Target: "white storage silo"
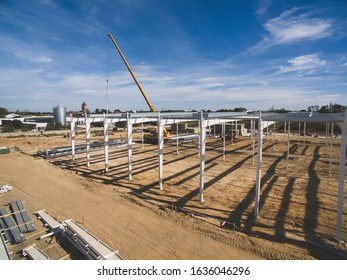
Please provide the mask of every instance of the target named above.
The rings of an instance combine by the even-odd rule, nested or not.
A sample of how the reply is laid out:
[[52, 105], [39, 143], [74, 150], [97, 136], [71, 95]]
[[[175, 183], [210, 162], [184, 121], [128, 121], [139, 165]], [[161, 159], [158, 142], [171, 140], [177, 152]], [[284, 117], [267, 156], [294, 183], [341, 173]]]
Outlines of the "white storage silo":
[[57, 125], [59, 123], [64, 126], [66, 125], [66, 107], [64, 107], [59, 105], [55, 107], [53, 107], [53, 120], [55, 125]]

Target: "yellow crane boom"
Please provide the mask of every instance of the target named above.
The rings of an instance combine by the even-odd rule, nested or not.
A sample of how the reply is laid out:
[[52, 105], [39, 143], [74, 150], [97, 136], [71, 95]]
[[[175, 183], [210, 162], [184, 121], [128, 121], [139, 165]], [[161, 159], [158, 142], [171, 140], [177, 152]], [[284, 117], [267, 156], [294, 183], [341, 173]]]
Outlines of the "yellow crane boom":
[[[127, 68], [134, 80], [149, 107], [151, 112], [156, 112], [155, 108], [153, 106], [149, 100], [149, 99], [146, 93], [140, 84], [134, 73], [131, 68], [122, 52], [119, 47], [112, 34], [110, 34], [112, 33], [108, 34], [121, 57]], [[164, 134], [167, 138], [169, 136], [169, 132], [164, 128]]]
[[149, 107], [151, 112], [155, 112], [156, 111], [153, 106], [150, 102], [147, 95], [137, 79], [135, 75], [127, 61], [119, 47], [114, 38], [112, 34], [108, 34], [121, 57], [126, 66], [134, 80], [139, 89], [146, 101]]

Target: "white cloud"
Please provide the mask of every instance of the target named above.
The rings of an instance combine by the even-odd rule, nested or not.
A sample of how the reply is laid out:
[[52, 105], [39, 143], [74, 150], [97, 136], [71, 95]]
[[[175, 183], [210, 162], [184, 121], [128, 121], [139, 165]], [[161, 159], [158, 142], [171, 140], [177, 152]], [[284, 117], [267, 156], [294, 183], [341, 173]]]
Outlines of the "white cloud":
[[[299, 79], [294, 75], [287, 75], [285, 80], [282, 75], [273, 75], [270, 80], [268, 74], [252, 68], [243, 69], [240, 75], [240, 69], [235, 70], [227, 68], [222, 68], [217, 72], [209, 67], [201, 65], [163, 71], [160, 67], [147, 66], [136, 66], [136, 74], [141, 84], [147, 93], [152, 103], [156, 109], [209, 109], [213, 110], [224, 108], [245, 107], [251, 110], [264, 110], [272, 107], [294, 109], [304, 109], [310, 104], [312, 99], [318, 98], [322, 104], [347, 102], [343, 94], [346, 85], [338, 85], [344, 81], [344, 77], [332, 76], [307, 75]], [[0, 95], [3, 106], [11, 110], [26, 109], [49, 111], [55, 103], [66, 106], [68, 110], [78, 110], [83, 101], [87, 102], [91, 110], [98, 108], [105, 108], [106, 92], [106, 76], [101, 73], [94, 73], [84, 74], [80, 72], [64, 71], [44, 71], [36, 65], [25, 71], [18, 69], [0, 68]], [[111, 74], [109, 78], [109, 108], [119, 108], [123, 110], [136, 110], [148, 108], [138, 89], [132, 79], [128, 71], [124, 69]], [[282, 73], [293, 71], [299, 71], [308, 72], [323, 66], [327, 63], [315, 53], [288, 60], [288, 65], [283, 66]], [[204, 68], [203, 72], [196, 71]], [[21, 103], [17, 104], [20, 98]], [[330, 85], [334, 85], [333, 89]]]
[[287, 61], [290, 65], [288, 66], [281, 66], [280, 68], [280, 72], [285, 73], [295, 71], [304, 72], [302, 71], [307, 71], [311, 73], [315, 71], [319, 68], [326, 65], [326, 61], [321, 59], [320, 58], [317, 54], [311, 54], [307, 55], [304, 55], [296, 57]]
[[338, 60], [337, 60], [339, 64], [340, 64], [345, 67], [346, 65], [347, 67], [347, 60], [346, 62], [347, 58], [346, 56], [340, 56], [342, 57], [338, 58]]
[[268, 10], [267, 7], [263, 6], [259, 8], [256, 10], [256, 16], [263, 16], [267, 11]]
[[264, 24], [264, 28], [267, 32], [267, 35], [259, 43], [247, 50], [246, 53], [251, 54], [259, 52], [273, 46], [293, 43], [306, 40], [315, 40], [328, 37], [332, 35], [334, 31], [333, 28], [333, 22], [330, 20], [311, 16], [313, 12], [309, 13], [300, 13], [300, 9], [295, 8], [284, 12], [279, 16], [269, 20]]
[[41, 55], [37, 57], [36, 57], [34, 61], [38, 62], [39, 63], [49, 63], [53, 61], [51, 58], [45, 55]]
[[270, 37], [274, 44], [278, 44], [289, 43], [300, 40], [311, 40], [318, 39], [330, 36], [332, 33], [331, 27], [333, 23], [329, 20], [327, 20], [316, 18], [309, 18], [307, 14], [298, 15], [294, 15], [297, 9], [293, 9], [285, 12], [278, 17], [272, 19], [267, 22], [264, 26], [266, 30], [270, 33]]
[[213, 82], [215, 83], [211, 83], [204, 85], [208, 88], [212, 88], [221, 87], [225, 86], [225, 83], [217, 82]]
[[40, 55], [38, 56], [28, 52], [24, 53], [17, 52], [13, 54], [18, 58], [18, 59], [28, 61], [32, 63], [50, 63], [54, 60], [53, 59], [45, 55]]

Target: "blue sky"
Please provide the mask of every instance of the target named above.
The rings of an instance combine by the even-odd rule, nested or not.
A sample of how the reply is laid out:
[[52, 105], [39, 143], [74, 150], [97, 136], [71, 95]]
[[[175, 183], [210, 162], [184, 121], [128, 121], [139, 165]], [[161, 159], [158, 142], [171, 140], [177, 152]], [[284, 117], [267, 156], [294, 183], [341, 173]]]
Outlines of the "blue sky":
[[244, 107], [250, 110], [266, 110], [270, 108], [306, 109], [310, 105], [325, 105], [331, 102], [347, 105], [347, 0], [311, 1], [262, 0], [258, 1], [232, 0], [61, 0], [0, 0], [0, 106], [12, 110], [51, 111], [56, 104], [66, 106], [68, 110], [80, 110], [82, 102], [86, 101], [90, 109], [105, 108], [107, 92], [110, 109], [132, 110], [148, 109], [145, 102], [107, 34], [112, 33], [156, 109], [212, 109]]

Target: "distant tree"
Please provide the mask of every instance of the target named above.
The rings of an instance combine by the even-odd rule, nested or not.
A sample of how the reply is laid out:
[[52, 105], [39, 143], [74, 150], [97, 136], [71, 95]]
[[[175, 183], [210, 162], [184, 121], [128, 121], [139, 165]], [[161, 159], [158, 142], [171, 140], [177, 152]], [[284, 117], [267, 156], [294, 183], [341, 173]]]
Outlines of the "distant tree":
[[111, 114], [112, 112], [110, 110], [102, 109], [101, 111], [102, 115], [103, 113], [107, 114]]
[[[96, 114], [100, 114], [107, 113], [107, 110], [105, 109], [100, 109], [96, 108], [94, 112]], [[108, 113], [111, 113], [110, 109], [109, 111], [108, 109]]]
[[20, 120], [16, 120], [16, 119], [12, 121], [13, 127], [16, 129], [21, 129], [25, 126], [23, 124]]
[[238, 112], [247, 112], [247, 109], [243, 107], [237, 107], [233, 109], [235, 110], [233, 111]]
[[14, 132], [15, 130], [14, 126], [13, 126], [12, 122], [10, 123], [9, 123], [3, 126], [2, 131], [2, 132], [6, 133], [10, 132]]
[[0, 117], [3, 118], [8, 114], [8, 110], [5, 108], [0, 107]]
[[286, 113], [291, 111], [284, 108], [278, 109], [274, 109], [274, 107], [271, 107], [269, 110], [269, 112], [276, 113]]
[[319, 105], [310, 105], [312, 106], [308, 106], [308, 111], [311, 112], [315, 112], [319, 111], [320, 107]]
[[343, 112], [347, 109], [347, 107], [339, 104], [333, 104], [331, 110], [332, 113], [336, 113]]
[[6, 123], [3, 127], [3, 132], [12, 132], [16, 130], [26, 131], [30, 130], [30, 126], [24, 124], [19, 120], [14, 119], [13, 121], [9, 122]]
[[340, 104], [336, 104], [336, 103], [334, 104], [326, 105], [321, 107], [319, 111], [321, 113], [337, 113], [344, 112], [347, 108], [347, 107]]
[[322, 106], [319, 111], [321, 113], [329, 113], [329, 107], [327, 104], [326, 106]]

